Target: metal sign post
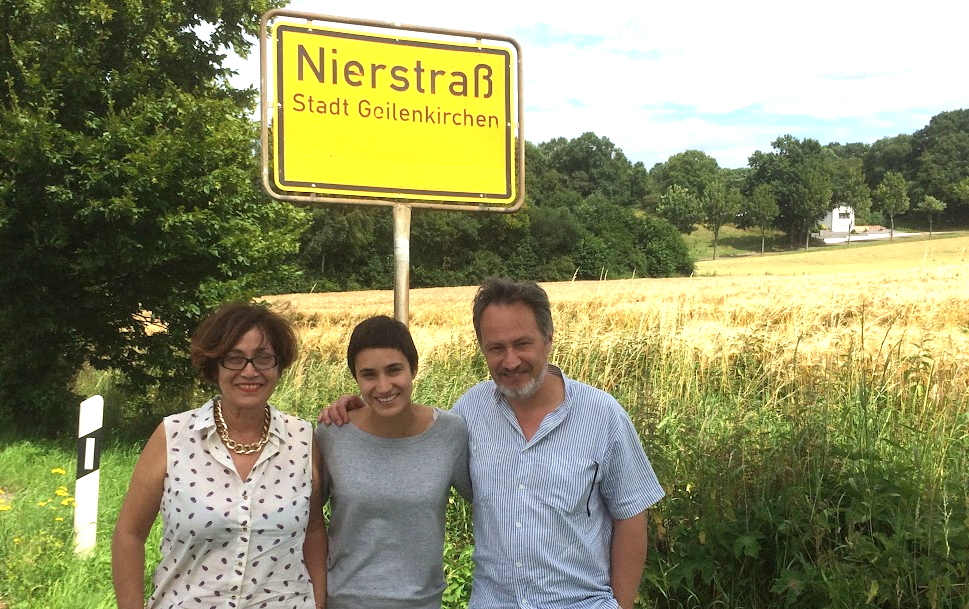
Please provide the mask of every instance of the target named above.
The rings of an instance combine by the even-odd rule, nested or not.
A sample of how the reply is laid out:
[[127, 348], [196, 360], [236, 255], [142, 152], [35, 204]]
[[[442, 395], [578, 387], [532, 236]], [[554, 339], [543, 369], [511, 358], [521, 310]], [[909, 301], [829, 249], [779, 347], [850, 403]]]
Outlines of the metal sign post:
[[409, 206], [401, 204], [394, 206], [393, 211], [395, 268], [394, 279], [394, 318], [406, 325], [409, 324], [409, 260], [410, 240], [411, 210]]

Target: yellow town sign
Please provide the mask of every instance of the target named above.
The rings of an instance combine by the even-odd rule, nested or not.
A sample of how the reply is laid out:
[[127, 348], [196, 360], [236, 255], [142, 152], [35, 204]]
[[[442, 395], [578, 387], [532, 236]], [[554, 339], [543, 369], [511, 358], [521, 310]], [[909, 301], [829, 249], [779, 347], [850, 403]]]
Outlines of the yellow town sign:
[[[288, 13], [305, 18], [301, 21], [281, 20], [272, 25], [270, 58], [273, 90], [271, 112], [264, 111], [264, 120], [272, 116], [272, 166], [274, 187], [283, 192], [316, 194], [336, 201], [341, 197], [405, 198], [440, 203], [500, 207], [495, 211], [508, 211], [521, 205], [521, 150], [520, 51], [512, 39], [418, 27], [420, 34], [387, 24], [343, 19], [338, 23], [312, 21], [337, 18]], [[265, 64], [263, 94], [266, 100]], [[349, 198], [347, 202], [369, 202]]]

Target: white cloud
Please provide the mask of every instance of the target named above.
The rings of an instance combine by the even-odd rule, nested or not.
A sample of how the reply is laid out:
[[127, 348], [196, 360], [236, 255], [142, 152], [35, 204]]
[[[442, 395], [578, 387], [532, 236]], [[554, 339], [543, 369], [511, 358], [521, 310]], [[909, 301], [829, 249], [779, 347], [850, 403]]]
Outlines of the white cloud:
[[[329, 4], [325, 9], [349, 17], [514, 35], [523, 46], [526, 107], [542, 110], [525, 114], [526, 138], [537, 142], [559, 136], [574, 137], [588, 130], [609, 138], [634, 159], [650, 165], [689, 147], [705, 150], [726, 166], [742, 166], [753, 149], [767, 150], [774, 138], [790, 131], [822, 141], [863, 141], [915, 131], [932, 115], [968, 105], [969, 85], [963, 76], [969, 53], [964, 42], [969, 3], [946, 0], [909, 1], [835, 0], [796, 3], [756, 0], [729, 3], [712, 0], [654, 4], [601, 0], [595, 2], [496, 0], [486, 3], [457, 4], [438, 0], [409, 3], [372, 0]], [[241, 82], [258, 83], [258, 57], [255, 53], [242, 67]], [[671, 106], [695, 109], [696, 116], [665, 116], [642, 107]], [[713, 124], [703, 116], [732, 113], [751, 106], [762, 109], [762, 115], [741, 111], [737, 125], [725, 118]], [[319, 13], [319, 2], [295, 1], [286, 9]]]

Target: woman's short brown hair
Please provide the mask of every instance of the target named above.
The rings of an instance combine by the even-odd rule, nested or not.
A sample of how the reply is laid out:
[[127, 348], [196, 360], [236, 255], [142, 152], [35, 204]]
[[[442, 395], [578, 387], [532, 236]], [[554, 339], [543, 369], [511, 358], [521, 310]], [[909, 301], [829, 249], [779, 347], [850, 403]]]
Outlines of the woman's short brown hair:
[[192, 335], [190, 351], [192, 365], [202, 379], [217, 384], [219, 360], [231, 351], [244, 335], [255, 327], [259, 327], [278, 359], [280, 374], [294, 362], [297, 352], [297, 340], [295, 331], [290, 322], [278, 314], [261, 305], [245, 302], [229, 302], [221, 306], [201, 322]]

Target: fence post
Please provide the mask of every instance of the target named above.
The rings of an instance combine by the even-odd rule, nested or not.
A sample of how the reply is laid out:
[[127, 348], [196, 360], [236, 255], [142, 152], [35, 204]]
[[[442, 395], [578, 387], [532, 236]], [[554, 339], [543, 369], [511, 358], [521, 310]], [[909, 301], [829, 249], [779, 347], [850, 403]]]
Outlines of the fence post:
[[103, 439], [102, 427], [104, 398], [98, 394], [87, 399], [80, 404], [80, 410], [77, 447], [77, 468], [74, 517], [75, 553], [89, 555], [94, 549], [96, 542], [99, 495], [100, 461]]

